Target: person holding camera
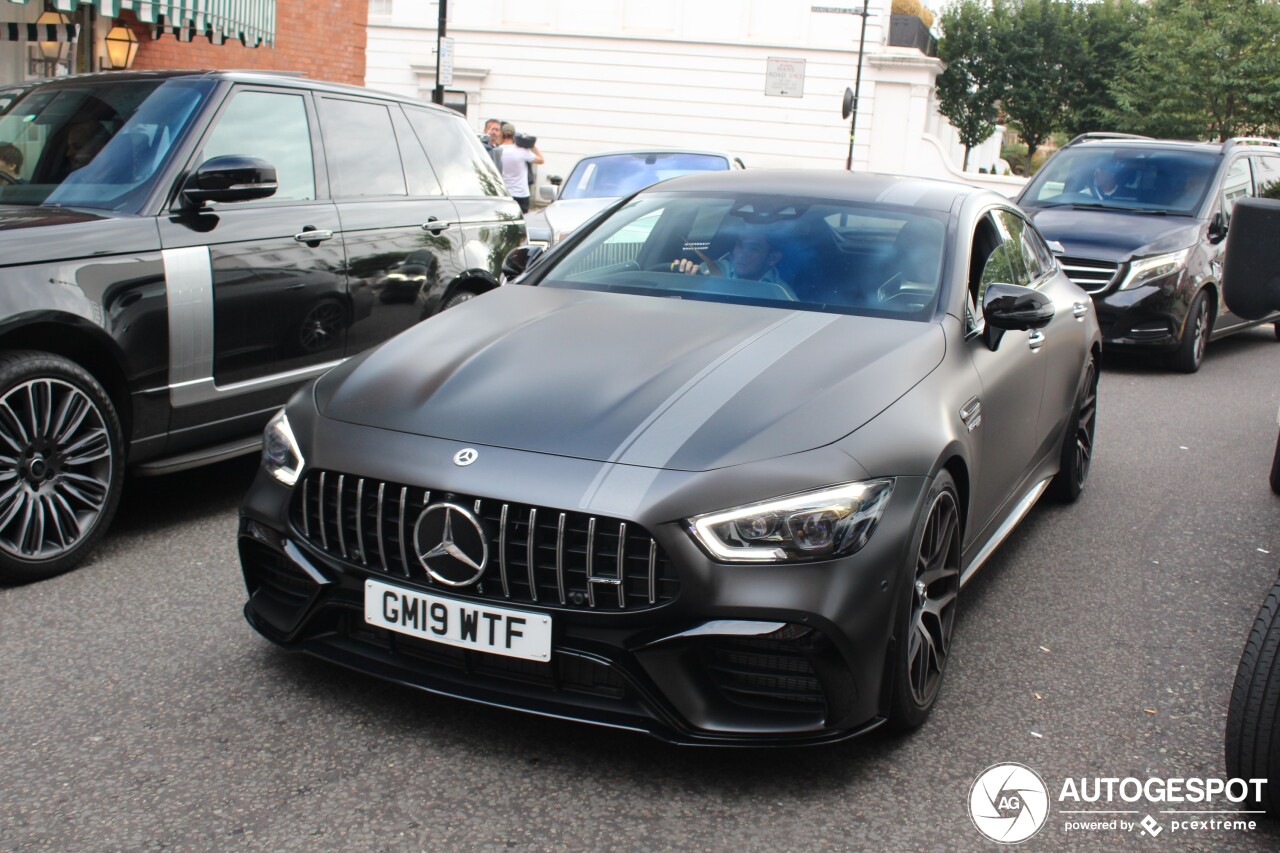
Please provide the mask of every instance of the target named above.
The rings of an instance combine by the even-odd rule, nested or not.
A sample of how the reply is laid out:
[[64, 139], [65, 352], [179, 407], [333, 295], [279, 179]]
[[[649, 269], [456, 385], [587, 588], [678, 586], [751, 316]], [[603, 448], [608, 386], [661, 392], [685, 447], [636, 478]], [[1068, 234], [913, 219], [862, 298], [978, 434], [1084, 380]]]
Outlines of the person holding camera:
[[519, 204], [523, 212], [528, 212], [530, 204], [529, 165], [539, 165], [546, 162], [536, 144], [536, 137], [517, 133], [513, 123], [503, 122], [501, 126], [502, 144], [499, 148], [501, 155], [501, 170], [507, 190]]

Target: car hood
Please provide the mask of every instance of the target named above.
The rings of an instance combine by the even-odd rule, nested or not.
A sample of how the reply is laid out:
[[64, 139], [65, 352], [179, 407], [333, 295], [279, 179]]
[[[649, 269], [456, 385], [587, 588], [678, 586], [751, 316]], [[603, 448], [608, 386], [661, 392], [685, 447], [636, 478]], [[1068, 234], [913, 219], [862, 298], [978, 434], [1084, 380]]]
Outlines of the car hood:
[[377, 349], [328, 373], [316, 386], [316, 402], [324, 417], [378, 428], [478, 444], [639, 466], [698, 471], [772, 458], [829, 444], [852, 432], [893, 403], [941, 363], [945, 335], [937, 324], [664, 298], [508, 285], [422, 323]]
[[560, 235], [574, 230], [592, 216], [619, 200], [615, 197], [594, 198], [559, 200], [548, 206], [542, 211], [550, 228], [552, 237], [558, 241]]
[[150, 218], [116, 215], [105, 212], [56, 207], [9, 207], [0, 207], [0, 266], [40, 263], [130, 252], [151, 251], [159, 249], [159, 238], [156, 225]]
[[1065, 207], [1030, 209], [1033, 220], [1045, 238], [1061, 242], [1068, 256], [1105, 260], [1122, 263], [1134, 256], [1179, 250], [1195, 244], [1199, 238], [1201, 223], [1191, 217], [1107, 211], [1074, 209]]

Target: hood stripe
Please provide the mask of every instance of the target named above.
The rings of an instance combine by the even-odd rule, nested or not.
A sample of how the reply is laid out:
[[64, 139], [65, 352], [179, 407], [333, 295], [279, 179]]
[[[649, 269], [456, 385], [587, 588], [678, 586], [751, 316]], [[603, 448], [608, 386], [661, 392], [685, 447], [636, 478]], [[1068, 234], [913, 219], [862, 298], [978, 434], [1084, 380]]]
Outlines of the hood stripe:
[[[654, 479], [688, 441], [726, 404], [772, 365], [838, 319], [837, 315], [808, 312], [792, 312], [775, 323], [742, 341], [714, 360], [676, 391], [632, 432], [609, 457], [584, 494], [579, 506], [594, 512], [629, 517], [634, 513]], [[638, 469], [618, 466], [644, 466]]]

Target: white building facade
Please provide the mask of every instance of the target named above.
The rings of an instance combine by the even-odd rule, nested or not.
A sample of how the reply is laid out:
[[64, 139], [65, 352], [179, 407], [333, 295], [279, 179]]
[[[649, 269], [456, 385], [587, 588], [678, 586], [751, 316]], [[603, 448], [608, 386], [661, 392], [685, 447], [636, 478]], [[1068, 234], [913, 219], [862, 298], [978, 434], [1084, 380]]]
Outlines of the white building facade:
[[[580, 156], [610, 149], [648, 147], [722, 150], [741, 157], [749, 168], [844, 168], [850, 144], [850, 121], [841, 117], [842, 98], [857, 78], [861, 16], [844, 11], [817, 11], [807, 0], [517, 0], [449, 0], [446, 33], [454, 39], [453, 81], [446, 100], [462, 106], [477, 132], [490, 116], [513, 122], [519, 131], [537, 136], [546, 161], [539, 176], [565, 175]], [[963, 152], [950, 125], [937, 114], [933, 83], [943, 64], [915, 48], [888, 46], [889, 1], [873, 0], [869, 5], [853, 153], [853, 170], [929, 176], [979, 183], [1012, 195], [1023, 180], [978, 173], [999, 160], [998, 134], [970, 155], [972, 172], [962, 173]], [[419, 0], [370, 0], [366, 86], [429, 99], [435, 86], [438, 3]], [[771, 60], [787, 60], [794, 74], [784, 86], [768, 75]], [[860, 11], [854, 0], [835, 0]]]

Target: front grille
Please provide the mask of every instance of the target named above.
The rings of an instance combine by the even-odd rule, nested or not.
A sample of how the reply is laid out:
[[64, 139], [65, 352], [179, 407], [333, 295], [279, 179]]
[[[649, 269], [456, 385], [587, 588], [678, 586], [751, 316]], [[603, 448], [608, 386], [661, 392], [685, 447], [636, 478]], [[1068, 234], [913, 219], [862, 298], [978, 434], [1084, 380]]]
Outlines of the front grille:
[[1060, 257], [1059, 261], [1063, 270], [1074, 283], [1091, 294], [1100, 293], [1109, 288], [1116, 278], [1120, 265], [1114, 262], [1091, 259]]
[[742, 639], [738, 640], [718, 640], [704, 648], [704, 664], [712, 680], [729, 701], [746, 707], [771, 709], [786, 708], [797, 710], [822, 710], [825, 706], [825, 696], [816, 672], [806, 655], [794, 644], [762, 639]]
[[446, 501], [473, 509], [489, 541], [490, 560], [478, 582], [463, 590], [449, 587], [450, 594], [500, 601], [521, 602], [602, 611], [638, 610], [668, 603], [676, 598], [680, 586], [666, 553], [648, 533], [636, 524], [582, 513], [440, 492], [332, 472], [311, 471], [295, 492], [291, 524], [312, 547], [360, 568], [434, 584], [416, 555], [412, 537], [417, 517], [433, 502]]

